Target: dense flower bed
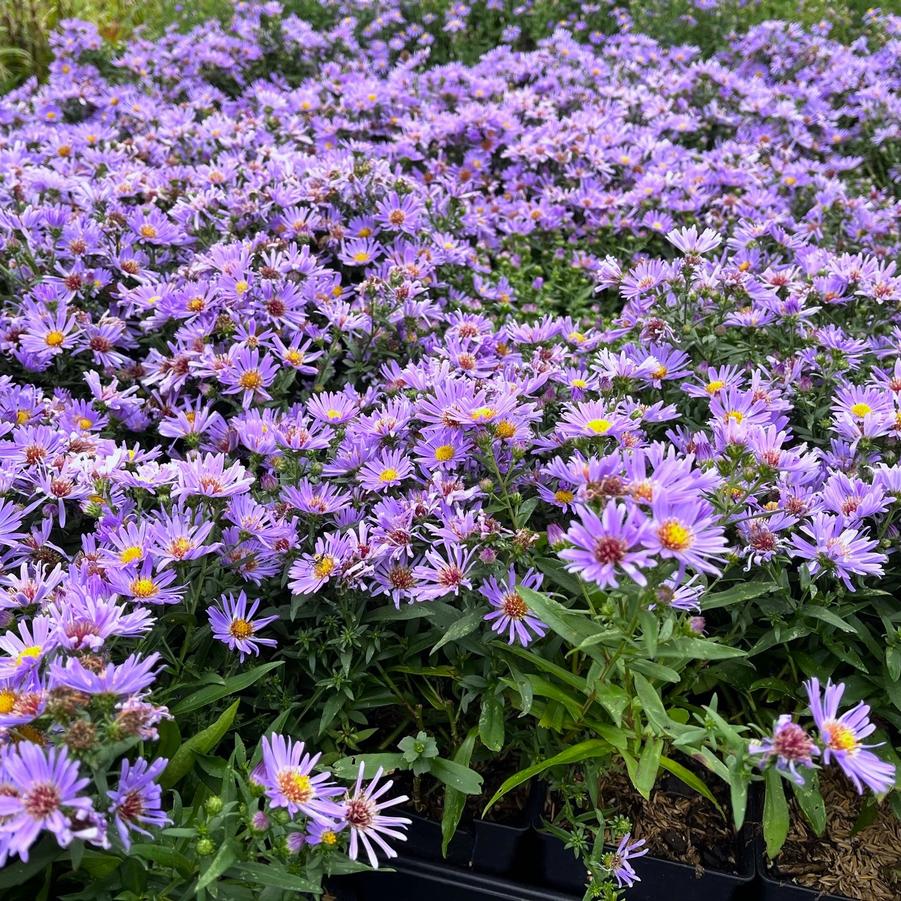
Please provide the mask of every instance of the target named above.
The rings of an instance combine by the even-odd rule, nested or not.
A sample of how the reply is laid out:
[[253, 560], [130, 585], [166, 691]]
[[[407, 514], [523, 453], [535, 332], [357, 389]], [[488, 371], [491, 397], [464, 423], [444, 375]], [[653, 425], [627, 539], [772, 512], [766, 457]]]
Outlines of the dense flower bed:
[[[527, 53], [502, 44], [473, 64], [428, 65], [431, 30], [395, 3], [314, 26], [272, 4], [240, 6], [233, 23], [131, 44], [111, 60], [90, 25], [67, 22], [47, 85], [27, 84], [0, 102], [0, 543], [2, 550], [0, 841], [2, 857], [56, 864], [65, 883], [201, 891], [315, 891], [320, 879], [393, 854], [408, 821], [391, 808], [407, 799], [379, 770], [444, 783], [444, 834], [451, 835], [493, 756], [511, 777], [491, 799], [558, 764], [622, 765], [645, 796], [663, 769], [710, 793], [687, 759], [730, 784], [735, 825], [744, 821], [749, 783], [766, 780], [768, 849], [778, 851], [787, 789], [810, 800], [816, 767], [839, 767], [859, 790], [883, 795], [893, 787], [901, 703], [901, 616], [895, 599], [901, 391], [898, 165], [901, 58], [898, 18], [874, 15], [871, 34], [848, 47], [780, 22], [761, 25], [709, 60], [690, 47], [665, 47], [626, 29], [611, 37], [559, 29]], [[599, 815], [594, 831], [615, 833], [618, 851], [582, 850], [597, 886], [634, 880], [639, 846]]]

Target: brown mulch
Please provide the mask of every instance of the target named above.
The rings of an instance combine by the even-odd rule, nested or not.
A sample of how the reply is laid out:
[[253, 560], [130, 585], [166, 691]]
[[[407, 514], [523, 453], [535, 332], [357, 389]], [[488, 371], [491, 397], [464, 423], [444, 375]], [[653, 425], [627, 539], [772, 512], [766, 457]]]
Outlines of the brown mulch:
[[821, 789], [827, 809], [827, 832], [819, 839], [809, 827], [793, 801], [791, 827], [787, 841], [776, 861], [776, 870], [781, 877], [789, 877], [797, 884], [820, 891], [871, 901], [897, 901], [901, 896], [901, 822], [893, 814], [887, 803], [881, 804], [873, 822], [853, 835], [852, 831], [865, 802], [858, 796], [850, 782], [838, 773], [821, 773]]

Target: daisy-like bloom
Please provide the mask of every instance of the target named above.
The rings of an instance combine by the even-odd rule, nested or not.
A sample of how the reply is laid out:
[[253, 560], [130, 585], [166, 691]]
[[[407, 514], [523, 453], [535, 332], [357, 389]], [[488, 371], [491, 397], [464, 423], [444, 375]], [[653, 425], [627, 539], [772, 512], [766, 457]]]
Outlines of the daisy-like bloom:
[[219, 543], [204, 544], [215, 524], [211, 521], [198, 521], [196, 514], [177, 506], [170, 511], [162, 510], [159, 514], [155, 522], [151, 524], [149, 535], [152, 545], [152, 551], [159, 570], [170, 564], [197, 559], [216, 550], [220, 547]]
[[225, 465], [227, 459], [224, 454], [207, 454], [203, 457], [197, 457], [178, 463], [178, 482], [171, 492], [174, 498], [197, 496], [212, 498], [228, 497], [247, 492], [253, 484], [254, 479], [238, 461], [227, 467]]
[[343, 803], [340, 816], [350, 830], [348, 857], [356, 861], [362, 844], [371, 866], [378, 869], [376, 848], [381, 849], [389, 859], [397, 857], [397, 853], [387, 843], [384, 837], [399, 841], [405, 841], [407, 836], [401, 830], [412, 822], [409, 818], [386, 815], [381, 811], [407, 801], [407, 796], [400, 796], [387, 800], [381, 799], [392, 788], [393, 781], [389, 780], [379, 787], [383, 771], [380, 767], [371, 782], [364, 789], [363, 782], [365, 763], [361, 762], [354, 791], [346, 797]]
[[51, 832], [62, 847], [68, 846], [75, 836], [75, 820], [90, 819], [94, 813], [92, 801], [81, 793], [90, 782], [88, 778], [80, 777], [78, 761], [69, 759], [67, 748], [63, 747], [45, 749], [29, 741], [23, 741], [6, 747], [0, 760], [0, 770], [8, 789], [0, 794], [0, 834], [8, 839], [7, 852], [16, 854], [24, 861], [28, 860], [30, 848], [43, 830]]
[[143, 836], [152, 837], [152, 833], [145, 827], [161, 828], [173, 822], [161, 809], [161, 790], [156, 781], [168, 763], [167, 758], [158, 758], [149, 763], [141, 757], [132, 764], [122, 759], [117, 789], [106, 791], [111, 801], [109, 812], [124, 847], [127, 851], [131, 846], [131, 833], [135, 832]]
[[312, 846], [321, 845], [327, 848], [332, 848], [336, 846], [338, 842], [338, 834], [346, 827], [347, 823], [342, 821], [310, 820], [307, 832], [305, 836], [306, 844]]
[[243, 347], [232, 356], [231, 367], [220, 374], [220, 381], [226, 386], [224, 394], [242, 394], [242, 404], [245, 410], [255, 402], [272, 399], [266, 389], [272, 384], [278, 372], [278, 366], [269, 354], [261, 355], [258, 349]]
[[621, 435], [630, 423], [622, 417], [609, 409], [603, 403], [592, 401], [575, 404], [565, 404], [555, 432], [563, 439], [615, 437]]
[[330, 773], [312, 774], [321, 754], [311, 755], [305, 752], [304, 742], [296, 742], [277, 733], [262, 739], [262, 763], [253, 772], [253, 779], [264, 787], [266, 795], [272, 807], [284, 807], [293, 816], [300, 812], [312, 819], [330, 821], [343, 819], [342, 808], [330, 799], [342, 794], [343, 788], [330, 781]]
[[602, 860], [603, 865], [615, 878], [619, 887], [631, 887], [636, 882], [641, 881], [630, 862], [632, 860], [646, 855], [650, 849], [644, 847], [645, 839], [631, 842], [631, 834], [627, 833], [621, 840], [615, 852], [611, 852], [605, 855]]
[[334, 484], [329, 482], [315, 484], [304, 478], [295, 486], [286, 487], [281, 493], [281, 498], [286, 504], [290, 504], [296, 510], [316, 516], [334, 513], [347, 507], [351, 501], [350, 493], [342, 491]]
[[120, 697], [139, 694], [147, 688], [155, 681], [158, 671], [153, 669], [159, 658], [159, 654], [155, 652], [142, 659], [136, 654], [131, 655], [121, 664], [108, 663], [105, 668], [97, 672], [84, 666], [78, 658], [72, 657], [63, 664], [55, 660], [51, 663], [50, 676], [54, 687], [63, 686], [92, 695], [112, 695]]
[[130, 566], [120, 569], [106, 571], [108, 580], [117, 593], [131, 598], [137, 603], [158, 605], [179, 603], [182, 598], [181, 592], [184, 586], [174, 584], [178, 574], [173, 570], [154, 572], [154, 561], [148, 557], [138, 566]]
[[18, 624], [18, 634], [10, 630], [0, 638], [0, 648], [8, 655], [0, 658], [0, 679], [12, 679], [20, 683], [33, 674], [43, 658], [59, 644], [54, 623], [48, 616], [39, 615], [33, 617], [30, 622], [21, 619]]
[[368, 491], [383, 492], [400, 483], [410, 475], [414, 467], [402, 449], [384, 451], [375, 459], [369, 461], [362, 466], [358, 474], [358, 480]]
[[687, 256], [704, 254], [718, 247], [722, 242], [722, 237], [712, 229], [706, 228], [699, 234], [696, 226], [673, 229], [666, 236], [668, 241], [680, 251]]
[[343, 392], [324, 392], [311, 397], [307, 402], [306, 407], [309, 414], [319, 421], [335, 426], [344, 424], [355, 417], [359, 411], [359, 400]]
[[670, 578], [663, 582], [657, 589], [655, 593], [657, 600], [649, 609], [655, 609], [658, 605], [685, 612], [700, 612], [701, 608], [699, 600], [705, 590], [704, 586], [696, 583], [699, 576], [695, 574], [681, 585], [677, 578]]
[[371, 238], [352, 238], [342, 243], [338, 256], [339, 260], [347, 266], [365, 266], [370, 264], [383, 252], [380, 244]]
[[642, 546], [650, 540], [650, 523], [639, 507], [609, 500], [600, 517], [590, 508], [581, 506], [576, 509], [580, 520], [572, 522], [565, 538], [572, 545], [557, 553], [565, 561], [567, 570], [603, 587], [618, 587], [617, 570], [624, 572], [639, 585], [646, 585], [646, 580], [640, 569], [650, 564], [652, 555]]
[[260, 646], [277, 647], [277, 640], [257, 637], [257, 633], [268, 624], [278, 619], [278, 615], [253, 619], [260, 604], [259, 599], [255, 600], [249, 608], [245, 592], [241, 591], [236, 600], [232, 594], [223, 594], [217, 606], [212, 607], [207, 611], [214, 637], [239, 653], [239, 661], [243, 662], [247, 654], [259, 655]]
[[748, 750], [750, 754], [761, 755], [758, 765], [763, 768], [772, 760], [776, 761], [775, 766], [798, 785], [805, 785], [805, 776], [797, 771], [799, 766], [809, 769], [815, 768], [813, 757], [819, 755], [820, 751], [806, 730], [794, 722], [791, 716], [786, 714], [779, 717], [774, 725], [772, 736], [759, 741], [750, 741]]
[[484, 616], [484, 620], [491, 622], [491, 630], [501, 635], [507, 633], [508, 643], [512, 645], [518, 643], [525, 647], [536, 638], [544, 637], [548, 628], [538, 617], [530, 613], [528, 606], [517, 590], [519, 586], [538, 591], [544, 579], [541, 574], [530, 568], [517, 583], [515, 568], [511, 565], [509, 569], [506, 582], [500, 583], [492, 576], [479, 587], [480, 592], [489, 602], [494, 609]]
[[879, 758], [868, 749], [882, 745], [864, 745], [863, 740], [875, 731], [875, 725], [869, 721], [870, 707], [861, 702], [840, 716], [838, 710], [845, 686], [842, 682], [835, 686], [829, 679], [822, 693], [818, 679], [812, 678], [803, 684], [808, 695], [812, 715], [817, 726], [823, 745], [823, 761], [828, 764], [833, 757], [861, 794], [866, 786], [877, 794], [886, 792], [895, 785], [895, 767]]
[[418, 583], [416, 599], [420, 601], [433, 600], [451, 594], [458, 595], [461, 588], [472, 588], [468, 574], [473, 562], [475, 551], [466, 549], [459, 544], [451, 544], [446, 541], [440, 546], [435, 546], [426, 551], [424, 561], [414, 568], [413, 576]]
[[708, 502], [681, 500], [675, 503], [665, 497], [652, 503], [653, 524], [644, 545], [664, 558], [671, 558], [678, 561], [680, 574], [689, 567], [700, 572], [718, 574], [719, 570], [714, 562], [724, 557], [727, 550], [727, 543], [722, 526], [716, 521]]
[[290, 580], [288, 585], [294, 595], [312, 594], [318, 591], [325, 583], [341, 574], [344, 564], [351, 558], [353, 550], [350, 540], [339, 533], [333, 532], [317, 539], [314, 554], [306, 554], [295, 562], [289, 571]]
[[849, 591], [855, 591], [850, 575], [882, 575], [887, 556], [874, 550], [879, 545], [877, 540], [867, 538], [867, 531], [845, 526], [842, 518], [821, 512], [813, 514], [809, 523], [801, 526], [800, 530], [810, 541], [798, 534], [792, 536], [792, 555], [807, 561], [807, 565], [813, 575], [821, 571], [832, 572], [845, 584]]

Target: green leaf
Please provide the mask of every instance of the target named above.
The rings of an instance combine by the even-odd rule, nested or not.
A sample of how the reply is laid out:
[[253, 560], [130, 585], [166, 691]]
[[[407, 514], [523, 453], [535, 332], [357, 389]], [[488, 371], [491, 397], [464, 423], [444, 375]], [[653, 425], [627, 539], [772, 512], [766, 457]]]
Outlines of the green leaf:
[[291, 873], [274, 863], [264, 863], [249, 862], [236, 865], [233, 869], [253, 884], [272, 887], [290, 892], [319, 893], [319, 885], [312, 881]]
[[572, 596], [579, 596], [582, 592], [582, 584], [577, 576], [568, 572], [558, 560], [550, 558], [540, 558], [535, 561], [538, 569], [545, 575]]
[[678, 762], [666, 756], [661, 756], [659, 762], [661, 767], [665, 769], [689, 787], [708, 800], [722, 813], [722, 808], [709, 788], [697, 775]]
[[770, 859], [774, 859], [784, 845], [789, 829], [789, 808], [785, 797], [782, 777], [774, 767], [770, 767], [766, 772], [765, 793], [763, 817], [763, 831], [767, 854]]
[[774, 591], [777, 587], [773, 582], [741, 582], [725, 590], [702, 597], [701, 602], [703, 611], [729, 606], [756, 598]]
[[820, 620], [846, 633], [855, 633], [856, 629], [850, 625], [833, 612], [821, 606], [815, 605], [807, 605], [802, 608], [803, 615]]
[[177, 870], [179, 874], [186, 878], [190, 877], [193, 871], [193, 864], [189, 859], [172, 848], [161, 844], [143, 843], [133, 843], [130, 848], [129, 855], [136, 858], [145, 860]]
[[739, 648], [719, 644], [709, 639], [700, 638], [680, 637], [659, 648], [657, 656], [661, 658], [675, 658], [683, 660], [720, 660], [744, 656], [746, 652]]
[[536, 763], [514, 774], [503, 783], [485, 807], [483, 815], [502, 797], [513, 789], [539, 774], [555, 766], [565, 765], [575, 763], [592, 758], [607, 756], [611, 754], [611, 746], [609, 742], [596, 739], [590, 739], [572, 746], [551, 757]]
[[792, 781], [791, 785], [795, 797], [806, 819], [817, 836], [823, 836], [826, 830], [827, 820], [825, 803], [819, 790], [818, 780], [815, 772], [807, 773], [807, 778], [804, 785], [799, 785]]
[[201, 891], [216, 881], [230, 868], [237, 858], [237, 849], [232, 841], [227, 840], [220, 847], [218, 851], [198, 880], [195, 889], [196, 893]]
[[645, 742], [638, 764], [634, 779], [635, 788], [645, 799], [649, 799], [650, 792], [655, 782], [659, 768], [661, 755], [663, 747], [663, 739], [655, 738]]
[[476, 630], [483, 620], [484, 614], [482, 610], [477, 609], [468, 612], [454, 622], [449, 628], [445, 630], [441, 638], [432, 648], [430, 652], [432, 654], [449, 642], [457, 640], [470, 634]]
[[[459, 824], [465, 805], [466, 795], [451, 786], [446, 786], [441, 822], [442, 838], [442, 856], [446, 857], [448, 846]], [[468, 734], [456, 752], [453, 759], [455, 763], [468, 767], [472, 756], [477, 736], [477, 730], [473, 729]]]
[[235, 701], [213, 724], [186, 741], [176, 752], [170, 760], [159, 781], [164, 788], [171, 788], [181, 780], [193, 767], [196, 754], [208, 754], [214, 749], [231, 728], [241, 701]]
[[654, 678], [671, 683], [677, 683], [681, 681], [680, 674], [671, 668], [655, 662], [639, 658], [628, 660], [628, 666], [631, 670], [636, 671], [650, 678]]
[[636, 691], [648, 722], [659, 731], [665, 733], [670, 725], [670, 721], [658, 692], [644, 676], [639, 673], [633, 673], [633, 680]]
[[387, 773], [397, 770], [407, 769], [403, 754], [394, 752], [350, 756], [340, 759], [331, 765], [330, 770], [342, 780], [352, 780], [357, 778], [361, 761], [364, 763], [364, 778], [369, 779], [374, 777], [380, 767]]
[[226, 679], [223, 684], [208, 686], [192, 694], [171, 708], [171, 713], [176, 717], [204, 708], [223, 698], [241, 691], [247, 688], [268, 673], [283, 665], [283, 661], [274, 661], [253, 668], [249, 670]]
[[[585, 614], [567, 608], [545, 595], [520, 586], [517, 590], [532, 612], [552, 630], [574, 648], [595, 637], [603, 630]], [[590, 656], [604, 664], [606, 660], [599, 650], [592, 646], [586, 646], [584, 650]]]
[[[45, 836], [36, 847], [31, 849], [28, 861], [15, 860], [6, 864], [0, 873], [0, 888], [9, 888], [20, 885], [40, 872], [63, 853], [56, 841], [49, 836]], [[21, 897], [20, 893], [15, 893], [15, 897]], [[115, 862], [120, 863], [116, 858], [112, 857]]]
[[479, 735], [483, 745], [494, 752], [499, 752], [503, 746], [505, 730], [504, 725], [504, 711], [500, 700], [496, 694], [490, 693], [485, 695], [482, 704], [478, 724]]
[[479, 794], [482, 790], [483, 777], [467, 766], [462, 765], [454, 761], [439, 757], [431, 760], [429, 770], [430, 774], [446, 785], [465, 794]]

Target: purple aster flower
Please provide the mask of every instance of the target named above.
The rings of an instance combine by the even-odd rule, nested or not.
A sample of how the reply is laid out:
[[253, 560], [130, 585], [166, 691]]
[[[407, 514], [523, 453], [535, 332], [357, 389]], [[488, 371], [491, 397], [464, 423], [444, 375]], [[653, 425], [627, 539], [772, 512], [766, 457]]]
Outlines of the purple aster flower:
[[412, 823], [409, 818], [385, 815], [382, 810], [407, 801], [407, 796], [400, 796], [387, 800], [380, 800], [392, 787], [394, 781], [390, 780], [377, 787], [384, 771], [380, 767], [371, 782], [364, 789], [363, 782], [365, 763], [361, 762], [354, 791], [344, 801], [340, 817], [350, 829], [350, 840], [348, 855], [352, 860], [357, 860], [360, 843], [364, 848], [371, 866], [378, 869], [376, 847], [382, 850], [389, 859], [397, 857], [397, 853], [388, 844], [382, 836], [404, 842], [407, 836], [397, 827], [404, 827]]
[[444, 540], [442, 545], [431, 547], [426, 551], [424, 561], [414, 568], [413, 576], [418, 583], [416, 600], [423, 601], [436, 599], [451, 594], [458, 595], [461, 588], [471, 588], [471, 582], [468, 577], [475, 554], [474, 550], [468, 550], [458, 544], [451, 544]]
[[775, 759], [777, 768], [799, 785], [805, 784], [805, 778], [797, 769], [798, 765], [810, 769], [815, 766], [813, 757], [820, 754], [819, 749], [806, 731], [799, 725], [794, 722], [791, 716], [786, 714], [779, 717], [774, 725], [772, 736], [759, 741], [752, 741], [749, 745], [749, 753], [762, 756], [758, 766], [765, 767], [770, 760]]
[[313, 819], [322, 819], [329, 821], [342, 818], [342, 808], [330, 799], [342, 793], [343, 789], [330, 781], [329, 773], [311, 774], [321, 754], [311, 755], [304, 752], [305, 746], [303, 742], [296, 742], [279, 734], [273, 734], [262, 739], [263, 763], [254, 772], [254, 780], [262, 784], [272, 807], [285, 807], [292, 816], [300, 812]]
[[722, 237], [710, 228], [706, 228], [699, 234], [696, 226], [674, 229], [666, 234], [667, 240], [687, 256], [704, 254], [718, 247], [722, 242]]
[[256, 634], [265, 626], [278, 619], [277, 615], [253, 619], [260, 603], [259, 599], [255, 600], [248, 610], [246, 592], [241, 591], [236, 600], [232, 594], [222, 595], [218, 606], [211, 607], [208, 611], [208, 615], [214, 636], [233, 650], [238, 650], [240, 663], [247, 654], [259, 655], [260, 645], [276, 647], [278, 642], [274, 639], [257, 638]]
[[325, 583], [341, 574], [344, 564], [352, 557], [353, 549], [349, 538], [336, 532], [331, 532], [316, 540], [315, 554], [307, 554], [296, 561], [289, 570], [289, 587], [294, 595], [313, 594], [319, 590]]
[[364, 464], [358, 473], [358, 479], [362, 486], [370, 491], [382, 492], [400, 483], [411, 474], [413, 467], [405, 452], [398, 450], [385, 450], [375, 459]]
[[12, 679], [20, 682], [31, 677], [44, 656], [58, 646], [59, 640], [56, 634], [55, 623], [47, 616], [38, 615], [33, 617], [30, 623], [22, 619], [18, 624], [18, 635], [10, 630], [0, 638], [0, 649], [6, 652], [6, 657], [0, 657], [0, 679]]
[[557, 553], [565, 561], [567, 570], [603, 587], [618, 587], [617, 567], [639, 585], [646, 585], [646, 579], [639, 569], [650, 564], [652, 555], [641, 546], [650, 540], [650, 524], [640, 507], [609, 501], [600, 518], [588, 507], [581, 506], [576, 509], [580, 520], [572, 522], [565, 538], [573, 545]]
[[227, 467], [225, 465], [227, 459], [224, 454], [208, 454], [202, 458], [198, 457], [178, 463], [178, 483], [172, 491], [172, 497], [202, 496], [209, 498], [228, 497], [248, 491], [253, 484], [254, 479], [238, 461]]
[[855, 589], [850, 579], [851, 574], [881, 576], [887, 556], [874, 550], [879, 544], [877, 540], [868, 538], [866, 530], [846, 526], [844, 518], [820, 512], [812, 516], [809, 524], [801, 526], [800, 531], [809, 537], [809, 541], [797, 534], [792, 537], [792, 548], [794, 556], [808, 561], [810, 572], [814, 575], [821, 571], [832, 571], [852, 593]]
[[220, 380], [226, 385], [225, 394], [233, 394], [242, 393], [242, 404], [245, 410], [253, 403], [263, 400], [271, 400], [271, 396], [266, 390], [272, 383], [278, 373], [278, 366], [269, 354], [260, 355], [259, 349], [244, 347], [233, 354], [231, 367], [220, 374]]
[[895, 783], [895, 767], [879, 758], [868, 749], [879, 745], [863, 745], [863, 740], [875, 731], [875, 725], [869, 721], [869, 706], [861, 702], [840, 716], [837, 711], [846, 686], [842, 683], [834, 685], [828, 680], [822, 695], [818, 678], [812, 678], [803, 684], [808, 694], [812, 714], [824, 744], [823, 759], [827, 764], [834, 758], [860, 794], [865, 784], [876, 794], [887, 792]]
[[108, 663], [103, 670], [96, 672], [85, 667], [78, 658], [69, 658], [64, 665], [54, 660], [49, 671], [54, 686], [63, 686], [92, 695], [101, 694], [115, 695], [120, 697], [138, 694], [153, 683], [158, 673], [153, 667], [159, 659], [159, 654], [155, 652], [142, 659], [136, 654], [131, 655], [121, 664]]
[[480, 586], [480, 592], [489, 602], [494, 609], [484, 616], [485, 621], [491, 622], [491, 630], [501, 635], [506, 632], [510, 646], [516, 643], [526, 646], [537, 637], [544, 637], [548, 628], [539, 618], [529, 612], [529, 607], [516, 589], [520, 586], [537, 591], [543, 582], [543, 575], [530, 568], [518, 583], [514, 566], [510, 565], [506, 582], [500, 583], [492, 576]]
[[616, 850], [604, 856], [603, 863], [606, 868], [615, 878], [619, 887], [631, 887], [636, 882], [641, 881], [630, 862], [632, 860], [646, 855], [650, 849], [644, 847], [645, 839], [631, 842], [631, 834], [627, 833], [621, 840]]
[[162, 828], [173, 821], [161, 810], [161, 790], [155, 781], [164, 770], [168, 762], [167, 758], [159, 758], [150, 763], [139, 757], [133, 764], [124, 759], [121, 763], [119, 780], [116, 790], [109, 790], [107, 794], [111, 800], [109, 811], [122, 843], [127, 851], [131, 846], [130, 832], [150, 837], [151, 833], [146, 827]]
[[306, 836], [306, 844], [313, 846], [322, 845], [327, 848], [332, 848], [338, 843], [338, 835], [348, 824], [344, 821], [311, 820], [308, 825]]
[[9, 786], [10, 792], [0, 793], [0, 834], [8, 837], [7, 850], [27, 862], [30, 848], [43, 830], [51, 832], [61, 846], [66, 847], [72, 841], [78, 828], [75, 820], [91, 817], [94, 813], [91, 799], [80, 794], [91, 780], [80, 776], [78, 761], [70, 760], [66, 747], [45, 749], [28, 741], [6, 747], [0, 762], [3, 782]]
[[666, 498], [661, 498], [652, 504], [653, 522], [649, 536], [645, 541], [646, 546], [663, 557], [678, 560], [680, 574], [688, 567], [704, 573], [718, 574], [719, 570], [712, 562], [724, 557], [727, 550], [727, 543], [722, 526], [717, 523], [708, 502], [681, 500], [677, 504]]

